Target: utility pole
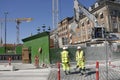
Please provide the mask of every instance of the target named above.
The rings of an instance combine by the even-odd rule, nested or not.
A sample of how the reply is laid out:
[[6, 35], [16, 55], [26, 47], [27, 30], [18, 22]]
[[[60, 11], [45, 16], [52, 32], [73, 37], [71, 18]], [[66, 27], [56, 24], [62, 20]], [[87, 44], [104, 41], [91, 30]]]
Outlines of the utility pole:
[[3, 44], [2, 35], [2, 21], [1, 24], [1, 39], [0, 44], [2, 45]]
[[7, 38], [6, 32], [7, 34], [7, 27], [6, 29], [7, 25], [7, 16], [8, 12], [4, 12], [5, 18], [5, 54], [6, 52], [6, 36]]

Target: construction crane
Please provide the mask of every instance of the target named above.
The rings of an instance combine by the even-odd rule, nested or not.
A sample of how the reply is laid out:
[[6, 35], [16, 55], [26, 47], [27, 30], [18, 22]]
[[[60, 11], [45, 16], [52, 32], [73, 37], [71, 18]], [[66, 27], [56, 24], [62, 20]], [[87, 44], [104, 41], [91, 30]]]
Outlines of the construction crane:
[[[101, 26], [98, 24], [98, 21], [94, 15], [90, 13], [83, 5], [79, 3], [78, 0], [74, 0], [75, 21], [78, 22], [80, 19], [79, 17], [80, 16], [80, 11], [82, 11], [86, 15], [87, 18], [89, 18], [89, 20], [91, 20], [93, 23], [94, 27], [93, 27], [93, 31], [91, 33], [92, 34], [92, 38], [104, 38], [105, 36], [104, 36], [105, 28], [103, 26]], [[99, 30], [99, 32], [97, 30]], [[97, 32], [96, 32], [97, 31]], [[99, 34], [100, 33], [100, 34]], [[98, 36], [99, 35], [99, 36]]]
[[52, 19], [53, 25], [53, 29], [56, 29], [58, 25], [58, 8], [59, 4], [58, 6], [58, 0], [52, 0], [52, 17], [53, 21]]
[[10, 18], [8, 19], [4, 20], [6, 19], [0, 19], [0, 22], [6, 22], [4, 21], [9, 22], [16, 22], [16, 26], [17, 32], [16, 31], [17, 36], [16, 41], [18, 45], [19, 43], [19, 27], [21, 22], [26, 22], [24, 21], [29, 22], [33, 20], [32, 18], [14, 18], [16, 19], [12, 18], [14, 19]]
[[79, 12], [81, 11], [93, 22], [95, 27], [98, 27], [98, 25], [99, 27], [98, 22], [95, 16], [88, 11], [83, 5], [78, 2], [78, 0], [74, 0], [74, 8], [76, 17], [75, 15], [76, 22], [77, 21], [81, 20], [79, 19], [80, 13]]
[[57, 32], [58, 22], [58, 0], [52, 0], [52, 17], [53, 21], [52, 19], [53, 25], [53, 37], [54, 43], [54, 47], [58, 47], [59, 45], [58, 46], [59, 42], [58, 36]]
[[19, 35], [20, 37], [19, 32], [20, 31], [19, 28], [20, 23], [24, 21], [28, 22], [32, 21], [32, 18], [19, 18], [15, 19], [15, 20], [17, 24], [16, 26], [17, 32], [17, 44], [19, 44]]

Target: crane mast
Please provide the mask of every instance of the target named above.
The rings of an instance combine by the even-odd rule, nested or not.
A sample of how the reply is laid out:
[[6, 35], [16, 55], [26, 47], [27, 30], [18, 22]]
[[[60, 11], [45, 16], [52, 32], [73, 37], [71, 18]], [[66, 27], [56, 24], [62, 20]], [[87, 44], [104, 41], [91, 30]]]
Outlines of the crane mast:
[[17, 37], [16, 39], [18, 40], [16, 40], [17, 42], [18, 45], [20, 40], [19, 39], [20, 35], [19, 30], [20, 32], [19, 27], [20, 23], [23, 21], [29, 22], [32, 21], [32, 18], [18, 18], [16, 19], [15, 20], [17, 24], [16, 26], [17, 32], [16, 31]]
[[[74, 5], [75, 17], [75, 21], [79, 22], [78, 21], [80, 20], [79, 15], [80, 17], [80, 9], [86, 16], [87, 18], [88, 16], [89, 20], [91, 20], [93, 22], [94, 26], [92, 32], [91, 30], [92, 38], [103, 38], [105, 37], [104, 34], [104, 29], [105, 31], [104, 27], [99, 25], [98, 22], [98, 21], [95, 16], [88, 11], [82, 4], [77, 1], [79, 0], [74, 0]], [[98, 34], [100, 34], [100, 36], [98, 37]], [[92, 35], [92, 33], [93, 33], [93, 34]]]
[[58, 44], [59, 40], [58, 42], [58, 35], [57, 31], [58, 25], [58, 2], [60, 1], [56, 0], [52, 0], [52, 16], [53, 28], [54, 38], [53, 36], [54, 42], [54, 47], [59, 47]]
[[[23, 21], [29, 22], [33, 20], [32, 18], [18, 18], [14, 19], [13, 17], [13, 19], [12, 18], [8, 19], [0, 19], [0, 22], [16, 22], [16, 28], [17, 30], [16, 35], [17, 33], [16, 38], [17, 36], [16, 41], [18, 45], [20, 40], [19, 39], [19, 32], [20, 34], [19, 30], [20, 31], [19, 27], [21, 22], [25, 22]], [[5, 40], [5, 42], [6, 42], [6, 41]]]

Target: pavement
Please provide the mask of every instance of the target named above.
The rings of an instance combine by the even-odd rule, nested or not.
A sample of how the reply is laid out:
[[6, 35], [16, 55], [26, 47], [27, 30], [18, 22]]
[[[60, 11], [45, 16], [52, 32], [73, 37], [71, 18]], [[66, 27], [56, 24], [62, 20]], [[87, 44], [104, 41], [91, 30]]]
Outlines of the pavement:
[[[75, 72], [73, 71], [71, 72], [71, 74], [67, 75], [64, 74], [63, 71], [61, 71], [61, 80], [96, 80], [96, 74], [95, 74], [96, 73], [94, 69], [90, 68], [87, 69], [86, 75], [82, 75], [79, 72]], [[109, 73], [108, 73], [108, 78], [104, 69], [101, 69], [101, 71], [99, 72], [99, 80], [120, 80], [120, 76], [119, 75], [120, 75], [120, 73], [116, 71], [113, 70], [109, 70]], [[54, 77], [50, 77], [49, 80], [57, 80], [57, 77], [56, 77], [57, 75], [55, 76], [55, 71], [53, 71], [53, 73], [51, 73], [52, 76], [54, 75]], [[53, 74], [53, 75], [52, 74]]]
[[[33, 65], [35, 64], [31, 64], [15, 63], [10, 64], [13, 65], [15, 68], [15, 70], [0, 70], [0, 80], [58, 80], [58, 72], [57, 74], [58, 70], [58, 69], [56, 65], [52, 65], [51, 67], [47, 68], [43, 68], [41, 67], [37, 68]], [[62, 69], [62, 66], [60, 69], [60, 77], [61, 79], [59, 80], [96, 80], [96, 65], [93, 63], [89, 64], [86, 64], [86, 71], [85, 75], [81, 75], [78, 70], [76, 71], [74, 71], [75, 65], [76, 64], [72, 64], [71, 67], [70, 72], [71, 70], [71, 74], [67, 75], [65, 75]], [[117, 61], [111, 61], [111, 64], [106, 64], [108, 65], [107, 67], [105, 63], [100, 63], [99, 68], [99, 80], [120, 80], [120, 60], [115, 60]], [[0, 63], [0, 65], [8, 65], [8, 63]]]
[[0, 71], [0, 80], [47, 80], [49, 73], [50, 75], [50, 71], [51, 69], [50, 68], [47, 68], [43, 69], [31, 69], [25, 70], [11, 71]]
[[[35, 68], [37, 67], [33, 64], [26, 64], [19, 62], [17, 63], [11, 63], [11, 65], [9, 65], [7, 64], [9, 63], [0, 63], [0, 68], [3, 68], [1, 69], [0, 70], [0, 80], [48, 80], [48, 77], [50, 73], [51, 69], [50, 67], [48, 68], [42, 67], [40, 66], [39, 68]], [[14, 68], [14, 70], [11, 70], [10, 66], [13, 66]], [[8, 67], [8, 66], [9, 66], [9, 70]]]
[[[96, 80], [96, 64], [92, 64], [94, 63], [90, 64], [86, 64], [86, 70], [85, 75], [81, 75], [78, 70], [76, 71], [74, 71], [75, 65], [71, 65], [71, 70], [70, 68], [71, 74], [67, 75], [66, 76], [62, 69], [61, 67], [60, 72], [60, 77], [61, 79], [59, 80]], [[120, 63], [119, 65], [120, 61], [112, 61], [111, 65], [107, 64], [107, 67], [106, 64], [102, 62], [102, 63], [99, 64], [99, 80], [120, 80]], [[58, 80], [57, 76], [58, 76], [57, 72], [57, 68], [52, 68], [51, 73], [48, 78], [48, 80]]]

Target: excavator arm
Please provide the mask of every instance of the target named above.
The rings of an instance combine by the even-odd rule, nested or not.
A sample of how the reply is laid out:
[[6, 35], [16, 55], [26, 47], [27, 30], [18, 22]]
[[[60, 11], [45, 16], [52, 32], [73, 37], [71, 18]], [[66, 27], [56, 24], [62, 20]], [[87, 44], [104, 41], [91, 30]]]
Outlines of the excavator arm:
[[74, 0], [74, 4], [75, 16], [76, 14], [75, 18], [78, 22], [80, 14], [81, 13], [79, 13], [81, 9], [82, 11], [89, 19], [90, 20], [93, 22], [95, 27], [96, 27], [100, 26], [98, 24], [98, 22], [95, 16], [88, 11], [83, 5], [78, 2], [78, 0]]
[[[105, 36], [104, 37], [105, 28], [104, 27], [99, 25], [97, 20], [95, 16], [88, 11], [82, 4], [77, 1], [79, 0], [74, 0], [74, 4], [75, 18], [74, 17], [75, 21], [79, 22], [80, 18], [80, 11], [81, 11], [85, 14], [88, 19], [89, 17], [89, 21], [90, 20], [93, 22], [94, 26], [92, 30], [91, 31], [92, 38], [104, 38]], [[78, 24], [78, 23], [77, 22], [77, 24]]]

